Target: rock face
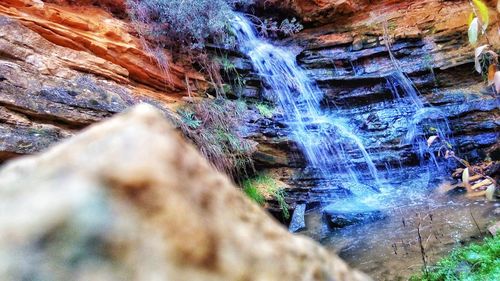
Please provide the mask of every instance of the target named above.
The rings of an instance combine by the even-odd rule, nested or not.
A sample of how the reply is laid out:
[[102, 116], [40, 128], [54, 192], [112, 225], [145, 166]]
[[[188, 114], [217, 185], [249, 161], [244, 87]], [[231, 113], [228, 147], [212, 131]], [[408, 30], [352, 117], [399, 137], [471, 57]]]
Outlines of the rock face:
[[[113, 71], [99, 72], [99, 68], [89, 68], [88, 72], [122, 83], [134, 81], [162, 90], [168, 90], [172, 92], [187, 91], [185, 80], [205, 80], [202, 76], [171, 63], [168, 66], [170, 75], [166, 75], [162, 68], [155, 63], [154, 57], [144, 49], [140, 39], [135, 37], [132, 33], [133, 29], [127, 22], [117, 19], [102, 9], [98, 9], [90, 6], [84, 6], [88, 1], [80, 1], [79, 6], [73, 5], [63, 6], [29, 0], [5, 0], [0, 6], [0, 13], [17, 20], [38, 33], [43, 37], [54, 44], [74, 50], [87, 52], [101, 59], [102, 63], [115, 66]], [[75, 68], [82, 61], [74, 60]], [[170, 59], [170, 55], [165, 52], [164, 56]], [[94, 1], [103, 4], [107, 1]]]
[[265, 8], [272, 7], [287, 11], [291, 11], [296, 14], [305, 22], [323, 22], [334, 16], [345, 15], [350, 15], [365, 8], [370, 1], [366, 0], [358, 0], [356, 1], [350, 0], [276, 0], [257, 0], [258, 6]]
[[[488, 151], [493, 156], [492, 147], [498, 147], [500, 123], [500, 110], [498, 97], [481, 91], [485, 85], [480, 74], [474, 73], [474, 49], [468, 44], [467, 31], [467, 20], [471, 10], [469, 1], [444, 1], [430, 0], [408, 1], [330, 1], [299, 0], [295, 1], [265, 1], [269, 5], [298, 13], [311, 26], [281, 44], [297, 49], [297, 61], [316, 81], [325, 94], [323, 106], [348, 120], [353, 130], [362, 140], [380, 171], [393, 171], [402, 166], [407, 174], [417, 174], [421, 159], [419, 150], [405, 140], [408, 131], [415, 125], [430, 128], [428, 120], [447, 119], [451, 134], [450, 140], [456, 153], [472, 162], [484, 159]], [[334, 187], [336, 183], [325, 183], [312, 172], [303, 169], [306, 165], [294, 145], [286, 138], [287, 128], [278, 118], [252, 123], [253, 136], [265, 150], [267, 156], [259, 158], [263, 167], [271, 169], [291, 168], [283, 176], [283, 180], [295, 188], [288, 191], [288, 198], [291, 205], [329, 200], [331, 194], [347, 196], [349, 191]], [[427, 109], [421, 111], [412, 104], [410, 94], [402, 90], [403, 82], [398, 78], [402, 74], [408, 76], [416, 86]], [[347, 146], [345, 151], [357, 160], [353, 163], [364, 170], [362, 155], [357, 148]], [[490, 28], [490, 43], [496, 48], [500, 48], [500, 39], [495, 28]], [[401, 71], [394, 64], [386, 46], [386, 34], [391, 40], [391, 51]], [[490, 4], [492, 27], [498, 21], [494, 6]], [[255, 76], [250, 73], [252, 87], [258, 87]]]
[[95, 126], [41, 154], [12, 161], [0, 169], [0, 280], [26, 280], [34, 278], [41, 280], [279, 280], [371, 280], [360, 273], [349, 269], [343, 262], [309, 239], [291, 235], [235, 188], [226, 177], [214, 171], [192, 146], [186, 144], [168, 124], [161, 113], [146, 105], [140, 105], [131, 111]]
[[36, 152], [88, 125], [108, 117], [138, 102], [148, 102], [160, 108], [171, 107], [181, 100], [181, 96], [189, 94], [185, 81], [189, 81], [189, 89], [195, 91], [199, 87], [203, 88], [203, 76], [171, 63], [169, 81], [149, 55], [143, 49], [139, 39], [134, 37], [128, 24], [97, 8], [82, 6], [60, 6], [39, 1], [17, 0], [7, 0], [0, 2], [0, 161], [19, 155]]
[[139, 39], [134, 37], [128, 24], [95, 7], [69, 5], [63, 6], [39, 1], [21, 0], [7, 0], [0, 2], [0, 162], [15, 156], [40, 151], [56, 141], [71, 135], [88, 125], [108, 117], [138, 102], [147, 102], [164, 109], [173, 106], [181, 100], [182, 96], [188, 94], [187, 80], [191, 91], [203, 87], [204, 81], [202, 76], [174, 64], [170, 65], [169, 80], [148, 53], [144, 51]]

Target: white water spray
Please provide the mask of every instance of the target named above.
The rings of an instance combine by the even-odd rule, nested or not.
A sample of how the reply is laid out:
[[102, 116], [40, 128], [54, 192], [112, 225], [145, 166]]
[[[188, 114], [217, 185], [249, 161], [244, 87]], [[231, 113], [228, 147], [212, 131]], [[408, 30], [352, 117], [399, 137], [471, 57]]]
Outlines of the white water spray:
[[[294, 54], [286, 50], [273, 45], [258, 37], [253, 25], [243, 16], [237, 15], [234, 21], [235, 32], [242, 52], [249, 56], [255, 69], [269, 87], [267, 90], [270, 95], [276, 97], [277, 101], [282, 108], [285, 122], [289, 127], [291, 132], [291, 138], [299, 145], [310, 166], [320, 172], [322, 177], [339, 179], [348, 186], [367, 184], [363, 180], [363, 172], [354, 162], [353, 156], [347, 150], [356, 150], [360, 151], [373, 184], [368, 185], [378, 191], [380, 184], [377, 169], [365, 148], [362, 141], [353, 131], [348, 121], [323, 111], [320, 103], [323, 98], [323, 94], [317, 86], [296, 63], [296, 58]], [[352, 193], [356, 193], [351, 187]]]

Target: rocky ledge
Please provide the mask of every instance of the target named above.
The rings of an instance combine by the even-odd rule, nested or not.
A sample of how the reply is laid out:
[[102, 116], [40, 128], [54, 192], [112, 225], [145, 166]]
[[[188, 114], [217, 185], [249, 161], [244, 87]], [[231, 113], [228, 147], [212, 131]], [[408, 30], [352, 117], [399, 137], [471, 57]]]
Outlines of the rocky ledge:
[[91, 124], [113, 115], [139, 102], [147, 102], [159, 108], [166, 109], [177, 105], [189, 91], [195, 92], [206, 87], [203, 76], [189, 69], [173, 64], [169, 64], [170, 74], [168, 78], [144, 47], [127, 22], [116, 18], [102, 9], [90, 6], [57, 4], [26, 0], [8, 0], [0, 2], [0, 161], [21, 155], [37, 152]]

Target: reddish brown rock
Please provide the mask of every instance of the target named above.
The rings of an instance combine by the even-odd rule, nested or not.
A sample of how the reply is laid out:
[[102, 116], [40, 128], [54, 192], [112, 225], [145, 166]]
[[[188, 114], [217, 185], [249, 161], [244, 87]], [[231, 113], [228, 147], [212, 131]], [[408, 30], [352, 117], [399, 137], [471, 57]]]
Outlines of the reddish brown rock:
[[[114, 17], [100, 8], [91, 6], [81, 6], [90, 1], [79, 1], [77, 5], [65, 5], [65, 1], [51, 1], [54, 3], [26, 0], [5, 0], [0, 3], [0, 161], [19, 155], [36, 152], [88, 125], [106, 118], [139, 102], [147, 102], [165, 110], [182, 102], [182, 97], [189, 95], [185, 81], [189, 81], [189, 90], [195, 91], [205, 88], [204, 77], [198, 73], [174, 64], [169, 65], [169, 76], [165, 75], [147, 52], [143, 50], [140, 40], [131, 33], [132, 29], [126, 22]], [[112, 0], [98, 3], [111, 4]]]
[[[11, 18], [16, 19], [51, 42], [57, 45], [79, 51], [85, 51], [122, 68], [127, 71], [107, 74], [107, 78], [123, 84], [125, 82], [138, 82], [160, 90], [164, 90], [176, 92], [185, 92], [187, 88], [184, 81], [191, 80], [190, 89], [194, 90], [198, 87], [196, 81], [204, 81], [203, 76], [195, 72], [187, 70], [172, 63], [168, 65], [169, 71], [169, 76], [156, 64], [154, 58], [144, 50], [139, 39], [131, 34], [132, 28], [125, 22], [115, 18], [110, 14], [101, 9], [89, 6], [78, 6], [72, 5], [64, 6], [29, 0], [7, 0], [0, 2], [0, 15], [5, 15]], [[79, 60], [75, 60], [74, 64], [79, 64]], [[164, 55], [169, 58], [169, 53]]]

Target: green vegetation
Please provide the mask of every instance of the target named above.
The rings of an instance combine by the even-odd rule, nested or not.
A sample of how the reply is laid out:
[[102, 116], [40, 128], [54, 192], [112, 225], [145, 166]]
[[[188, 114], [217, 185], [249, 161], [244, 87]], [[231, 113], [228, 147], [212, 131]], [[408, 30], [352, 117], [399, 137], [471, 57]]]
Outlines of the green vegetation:
[[228, 58], [226, 54], [223, 55], [218, 57], [217, 56], [216, 60], [222, 68], [226, 73], [237, 72], [235, 64]]
[[248, 5], [254, 2], [251, 0], [127, 0], [128, 12], [138, 31], [148, 39], [160, 44], [164, 47], [177, 48], [181, 50], [186, 47], [193, 49], [203, 49], [206, 43], [210, 41], [220, 44], [225, 44], [231, 42], [231, 27], [230, 22], [232, 15], [232, 9], [238, 5]]
[[189, 104], [177, 110], [177, 124], [185, 136], [191, 140], [198, 147], [200, 151], [218, 170], [226, 173], [235, 178], [245, 175], [248, 167], [252, 167], [251, 155], [254, 148], [251, 142], [241, 137], [238, 130], [246, 109], [246, 105], [239, 102], [234, 102], [219, 98], [212, 100], [208, 99], [196, 104]]
[[273, 108], [269, 105], [265, 103], [258, 103], [255, 105], [261, 115], [267, 118], [272, 118], [274, 114], [274, 108]]
[[303, 29], [303, 25], [298, 22], [296, 18], [288, 19], [284, 19], [279, 25], [276, 20], [270, 19], [265, 19], [264, 21], [260, 21], [257, 17], [253, 19], [257, 21], [257, 28], [262, 36], [275, 38], [280, 37], [287, 37], [299, 32]]
[[228, 58], [227, 54], [223, 54], [223, 55], [216, 57], [214, 61], [220, 68], [225, 74], [226, 81], [229, 81], [230, 85], [225, 83], [223, 89], [224, 94], [232, 92], [236, 94], [243, 89], [246, 83], [244, 76], [239, 73], [237, 69], [235, 64]]
[[[490, 21], [490, 13], [486, 4], [480, 0], [471, 0], [470, 3], [472, 10], [468, 20], [469, 24], [468, 33], [469, 43], [475, 47], [475, 70], [482, 75], [484, 80], [488, 82], [488, 84], [493, 84], [496, 94], [500, 89], [500, 72], [498, 71], [499, 63], [499, 56], [496, 52], [497, 50], [491, 45], [491, 41], [488, 37], [488, 29]], [[500, 13], [500, 4], [498, 10]]]
[[252, 178], [246, 179], [242, 182], [243, 189], [247, 196], [256, 202], [261, 205], [265, 205], [266, 198], [274, 198], [278, 203], [282, 211], [284, 219], [289, 219], [290, 215], [288, 209], [289, 207], [285, 200], [285, 193], [283, 189], [279, 186], [279, 182], [275, 179], [268, 175], [264, 174], [260, 174]]
[[243, 189], [247, 196], [254, 201], [260, 205], [264, 205], [265, 201], [265, 197], [261, 192], [256, 186], [252, 185], [252, 182], [249, 180], [245, 180], [243, 183]]
[[181, 121], [185, 124], [190, 128], [192, 129], [196, 129], [200, 127], [202, 123], [201, 121], [197, 119], [194, 112], [188, 109], [178, 109], [177, 112], [181, 118]]
[[490, 238], [486, 238], [482, 244], [474, 244], [461, 248], [455, 250], [447, 257], [438, 262], [435, 266], [429, 268], [427, 273], [410, 278], [411, 281], [436, 281], [459, 280], [476, 281], [497, 280], [500, 275], [500, 235]]
[[231, 20], [234, 15], [232, 10], [238, 6], [245, 6], [253, 4], [253, 0], [127, 0], [127, 12], [147, 51], [163, 71], [167, 82], [169, 78], [169, 59], [165, 53], [165, 49], [169, 49], [174, 57], [181, 57], [183, 62], [190, 62], [201, 72], [206, 74], [218, 95], [227, 92], [222, 88], [224, 83], [220, 75], [221, 68], [230, 67], [230, 65], [221, 65], [204, 49], [208, 43], [234, 49], [236, 41], [231, 28]]
[[285, 219], [289, 219], [290, 218], [290, 214], [288, 209], [289, 207], [285, 200], [285, 195], [286, 195], [283, 189], [281, 188], [275, 189], [273, 194], [275, 198], [278, 202], [282, 211], [283, 216]]

